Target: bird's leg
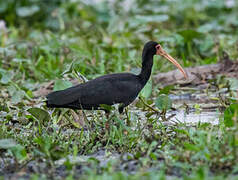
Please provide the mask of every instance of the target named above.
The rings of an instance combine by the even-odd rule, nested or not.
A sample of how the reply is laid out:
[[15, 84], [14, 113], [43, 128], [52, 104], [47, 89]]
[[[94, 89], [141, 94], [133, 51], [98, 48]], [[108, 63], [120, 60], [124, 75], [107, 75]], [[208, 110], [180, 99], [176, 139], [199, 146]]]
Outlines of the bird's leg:
[[107, 119], [109, 119], [110, 111], [106, 110], [105, 109], [105, 114]]
[[120, 114], [123, 113], [124, 107], [126, 107], [124, 104], [120, 104], [118, 110]]
[[106, 120], [107, 118], [105, 125], [105, 129], [109, 130], [110, 128], [110, 121], [109, 116], [110, 118], [109, 114], [110, 116], [110, 111], [106, 110], [105, 109]]
[[120, 104], [118, 109], [120, 114], [122, 114], [125, 107], [126, 118], [127, 116], [126, 121], [126, 123], [129, 127], [130, 125], [130, 121], [128, 113], [128, 110], [127, 105], [130, 103], [126, 104], [122, 103], [124, 104]]
[[127, 118], [126, 119], [127, 121], [126, 122], [127, 126], [130, 126], [131, 125], [130, 118], [128, 112], [128, 107], [126, 107], [125, 110], [126, 116]]

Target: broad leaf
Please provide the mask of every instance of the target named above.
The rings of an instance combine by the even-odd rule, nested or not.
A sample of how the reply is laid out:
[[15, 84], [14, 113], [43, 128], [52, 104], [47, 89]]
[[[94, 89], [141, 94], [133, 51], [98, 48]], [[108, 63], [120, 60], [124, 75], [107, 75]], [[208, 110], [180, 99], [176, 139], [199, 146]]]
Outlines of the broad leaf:
[[62, 80], [56, 80], [54, 86], [53, 90], [55, 91], [67, 89], [66, 88], [72, 87], [72, 83], [70, 81]]
[[17, 8], [17, 10], [16, 11], [18, 16], [22, 17], [26, 17], [31, 16], [40, 10], [41, 9], [37, 6], [33, 6], [29, 7], [21, 7]]
[[160, 90], [159, 94], [166, 94], [166, 95], [170, 93], [170, 91], [174, 89], [174, 85], [169, 85], [167, 86], [166, 86], [162, 89]]
[[145, 98], [149, 98], [152, 92], [152, 80], [150, 79], [140, 93], [141, 96]]
[[187, 29], [189, 30], [183, 30], [178, 32], [182, 37], [183, 35], [183, 37], [185, 41], [185, 42], [189, 42], [193, 40], [193, 39], [200, 38], [201, 38], [203, 34], [194, 30], [193, 30]]
[[1, 139], [0, 142], [0, 149], [7, 149], [15, 147], [17, 144], [13, 139]]
[[12, 99], [11, 97], [11, 102], [14, 104], [16, 104], [20, 102], [21, 102], [25, 95], [25, 92], [22, 90], [16, 90], [13, 94]]
[[48, 112], [40, 108], [31, 108], [27, 110], [31, 115], [41, 122], [48, 121], [50, 120], [50, 116]]
[[10, 80], [11, 82], [11, 80], [13, 77], [13, 75], [11, 71], [7, 71], [3, 69], [0, 69], [0, 83], [5, 84], [7, 84]]
[[172, 102], [170, 98], [166, 95], [162, 94], [163, 95], [158, 95], [160, 96], [156, 99], [155, 103], [158, 109], [159, 108], [161, 110], [169, 110], [172, 106]]

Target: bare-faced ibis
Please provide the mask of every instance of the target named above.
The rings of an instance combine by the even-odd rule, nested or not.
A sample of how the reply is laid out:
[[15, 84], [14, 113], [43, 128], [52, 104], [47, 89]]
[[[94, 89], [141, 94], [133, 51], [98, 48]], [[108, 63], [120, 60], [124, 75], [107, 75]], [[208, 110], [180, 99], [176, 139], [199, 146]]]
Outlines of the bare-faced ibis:
[[64, 90], [58, 91], [53, 92], [47, 95], [47, 107], [66, 108], [74, 109], [97, 110], [106, 110], [100, 105], [111, 105], [115, 104], [120, 103], [119, 112], [122, 113], [124, 108], [134, 101], [137, 96], [149, 79], [150, 77], [153, 64], [153, 56], [158, 55], [162, 56], [174, 64], [183, 74], [187, 79], [187, 75], [186, 73], [177, 61], [164, 51], [160, 44], [156, 43], [158, 42], [148, 41], [144, 46], [142, 54], [142, 67], [141, 71], [139, 75], [128, 73], [121, 73], [111, 74], [105, 75], [75, 86], [69, 88]]

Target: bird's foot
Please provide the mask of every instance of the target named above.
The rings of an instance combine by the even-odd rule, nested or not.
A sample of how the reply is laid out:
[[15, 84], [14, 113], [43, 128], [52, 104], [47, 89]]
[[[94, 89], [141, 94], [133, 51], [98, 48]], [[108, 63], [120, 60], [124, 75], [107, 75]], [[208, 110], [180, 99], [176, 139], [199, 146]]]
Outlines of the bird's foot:
[[127, 126], [130, 126], [131, 124], [130, 117], [128, 111], [128, 107], [125, 108], [126, 118], [126, 122]]

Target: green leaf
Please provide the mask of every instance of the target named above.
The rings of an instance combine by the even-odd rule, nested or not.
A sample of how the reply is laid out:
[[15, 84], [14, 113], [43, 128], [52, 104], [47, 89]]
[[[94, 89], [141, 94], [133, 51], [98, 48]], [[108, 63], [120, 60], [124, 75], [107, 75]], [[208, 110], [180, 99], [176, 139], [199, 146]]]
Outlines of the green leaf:
[[62, 80], [56, 80], [54, 86], [53, 90], [55, 91], [67, 89], [66, 88], [72, 87], [72, 83], [70, 81]]
[[40, 55], [35, 65], [36, 68], [39, 69], [43, 67], [44, 67], [45, 58], [41, 55], [41, 57]]
[[212, 53], [210, 52], [211, 50], [214, 46], [214, 41], [212, 36], [211, 35], [207, 35], [206, 37], [199, 47], [200, 51], [204, 53], [205, 52], [207, 52]]
[[157, 158], [156, 154], [152, 152], [151, 154], [150, 152], [150, 158], [153, 160], [157, 160]]
[[110, 111], [114, 108], [112, 106], [105, 104], [100, 104], [100, 106], [103, 110], [104, 109], [108, 111]]
[[5, 84], [6, 84], [11, 81], [11, 80], [13, 77], [13, 75], [11, 71], [6, 71], [2, 69], [0, 69], [0, 76], [1, 74], [0, 79], [0, 83]]
[[174, 131], [180, 133], [180, 134], [184, 134], [188, 136], [189, 136], [189, 134], [187, 130], [181, 129], [174, 129]]
[[152, 80], [150, 79], [140, 93], [141, 96], [147, 99], [148, 98], [149, 98], [152, 92]]
[[165, 14], [161, 14], [163, 15], [154, 15], [144, 16], [138, 15], [136, 16], [136, 20], [141, 22], [142, 23], [157, 22], [163, 22], [168, 20], [169, 18], [169, 16]]
[[170, 85], [166, 86], [162, 89], [160, 90], [159, 94], [164, 94], [168, 95], [168, 94], [171, 92], [169, 91], [174, 89], [174, 85]]
[[227, 78], [229, 82], [230, 88], [231, 90], [236, 91], [238, 90], [238, 79], [234, 78]]
[[11, 139], [1, 139], [0, 142], [0, 149], [9, 149], [18, 160], [23, 160], [27, 158], [27, 153], [25, 149], [22, 145], [16, 143], [15, 140]]
[[73, 69], [74, 69], [74, 65], [76, 62], [76, 60], [73, 60], [69, 66], [67, 68], [62, 74], [63, 75], [70, 73], [72, 73]]
[[183, 36], [185, 42], [189, 42], [193, 40], [194, 39], [201, 38], [203, 34], [194, 30], [187, 29], [189, 30], [183, 30], [178, 32], [178, 35], [179, 33], [182, 37]]
[[207, 24], [201, 25], [198, 29], [197, 27], [198, 32], [205, 33], [207, 33], [213, 30], [214, 30], [214, 25], [215, 27], [214, 23], [205, 23]]
[[25, 95], [25, 92], [22, 90], [16, 90], [13, 94], [12, 98], [11, 96], [11, 101], [13, 104], [17, 104], [17, 103], [21, 102]]
[[0, 149], [9, 149], [14, 147], [18, 144], [12, 139], [1, 139], [0, 142]]
[[224, 123], [226, 127], [233, 127], [234, 125], [234, 121], [238, 121], [238, 104], [232, 104], [227, 108], [226, 109], [224, 113]]
[[192, 151], [198, 152], [199, 150], [200, 152], [200, 148], [197, 146], [193, 144], [186, 142], [184, 144], [185, 149]]
[[157, 107], [158, 108], [162, 110], [169, 110], [172, 106], [172, 101], [167, 95], [161, 94], [163, 95], [158, 95], [160, 96], [156, 99], [155, 104]]
[[26, 159], [27, 158], [27, 154], [26, 150], [22, 145], [18, 144], [14, 147], [12, 148], [11, 149], [11, 150], [14, 155], [18, 160], [22, 161]]
[[11, 102], [12, 104], [16, 104], [20, 102], [21, 102], [25, 95], [25, 92], [23, 90], [17, 89], [15, 86], [11, 85], [13, 86], [8, 86], [8, 88], [7, 88], [9, 93], [11, 97]]
[[197, 170], [197, 174], [199, 178], [197, 179], [205, 179], [206, 175], [205, 176], [205, 171], [203, 167], [201, 167]]
[[27, 110], [30, 114], [41, 122], [48, 121], [50, 120], [50, 116], [48, 112], [40, 108], [31, 108]]
[[38, 6], [34, 5], [35, 6], [27, 7], [21, 7], [17, 8], [16, 12], [18, 16], [22, 17], [26, 17], [31, 16], [39, 11], [40, 9]]

